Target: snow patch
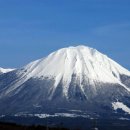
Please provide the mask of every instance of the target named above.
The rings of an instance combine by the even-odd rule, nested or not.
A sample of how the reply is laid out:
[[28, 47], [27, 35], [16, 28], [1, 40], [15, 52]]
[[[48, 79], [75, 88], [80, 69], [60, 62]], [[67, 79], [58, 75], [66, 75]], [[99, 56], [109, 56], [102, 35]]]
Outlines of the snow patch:
[[5, 115], [0, 115], [0, 119], [1, 118], [5, 117]]
[[16, 69], [12, 69], [8, 68], [9, 69], [0, 68], [0, 73], [5, 73], [10, 72], [14, 70]]
[[14, 115], [17, 117], [22, 116], [29, 117], [27, 116], [32, 117], [37, 117], [43, 119], [41, 118], [55, 117], [69, 117], [74, 118], [78, 117], [89, 118], [89, 115], [83, 115], [71, 113], [56, 113], [54, 114], [18, 114]]
[[121, 109], [125, 112], [129, 114], [130, 114], [130, 108], [126, 106], [126, 105], [121, 102], [113, 102], [112, 105], [115, 111], [116, 110]]
[[127, 118], [122, 117], [118, 119], [122, 120], [130, 120], [129, 118], [128, 118]]

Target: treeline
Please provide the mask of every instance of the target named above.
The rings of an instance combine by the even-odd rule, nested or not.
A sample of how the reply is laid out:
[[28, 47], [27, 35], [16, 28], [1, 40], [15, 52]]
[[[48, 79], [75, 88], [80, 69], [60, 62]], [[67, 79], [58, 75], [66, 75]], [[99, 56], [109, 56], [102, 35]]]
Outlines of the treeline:
[[35, 126], [36, 125], [28, 126], [20, 125], [13, 123], [6, 123], [0, 122], [0, 130], [70, 130], [66, 128], [60, 128], [62, 127], [56, 128], [57, 127], [51, 128], [53, 127], [39, 126], [41, 125]]

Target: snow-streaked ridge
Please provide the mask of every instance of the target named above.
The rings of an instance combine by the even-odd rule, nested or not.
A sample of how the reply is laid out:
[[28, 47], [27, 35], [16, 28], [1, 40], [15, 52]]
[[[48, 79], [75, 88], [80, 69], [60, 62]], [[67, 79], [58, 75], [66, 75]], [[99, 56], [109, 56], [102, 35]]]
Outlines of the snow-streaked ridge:
[[14, 70], [16, 69], [11, 69], [9, 68], [5, 69], [0, 67], [0, 73], [5, 73], [10, 72]]

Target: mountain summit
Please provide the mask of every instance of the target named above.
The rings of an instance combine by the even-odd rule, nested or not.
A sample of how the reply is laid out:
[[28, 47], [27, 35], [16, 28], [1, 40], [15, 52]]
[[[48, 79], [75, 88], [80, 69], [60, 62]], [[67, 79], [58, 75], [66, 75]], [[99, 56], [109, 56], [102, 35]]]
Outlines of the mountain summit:
[[[105, 55], [94, 49], [84, 46], [78, 46], [76, 47], [70, 47], [61, 49], [52, 53], [46, 57], [43, 58], [30, 63], [27, 65], [21, 68], [6, 74], [0, 75], [0, 106], [2, 106], [0, 109], [0, 113], [3, 114], [3, 110], [8, 107], [10, 108], [4, 111], [4, 114], [21, 113], [46, 113], [59, 111], [62, 107], [63, 108], [68, 111], [73, 110], [87, 111], [86, 114], [93, 114], [96, 110], [99, 115], [101, 115], [105, 112], [114, 114], [115, 109], [121, 109], [125, 112], [123, 105], [128, 107], [130, 104], [129, 100], [130, 98], [130, 72], [111, 59]], [[117, 106], [117, 104], [124, 104], [121, 106]]]
[[[68, 91], [73, 77], [75, 74], [76, 79], [75, 80], [84, 94], [84, 89], [82, 86], [82, 82], [85, 80], [89, 82], [87, 84], [96, 86], [96, 82], [111, 83], [115, 83], [120, 84], [123, 86], [121, 82], [120, 75], [126, 75], [130, 76], [130, 72], [122, 67], [118, 64], [109, 58], [105, 55], [102, 54], [96, 50], [95, 49], [84, 46], [76, 46], [78, 47], [74, 47], [64, 48], [52, 53], [48, 56], [42, 59], [33, 62], [24, 67], [23, 69], [27, 71], [24, 75], [25, 76], [26, 74], [27, 79], [34, 77], [35, 78], [39, 78], [43, 79], [47, 77], [52, 78], [54, 78], [55, 82], [53, 88], [52, 87], [53, 90], [51, 95], [53, 95], [58, 85], [62, 82], [63, 86], [63, 92], [64, 96], [68, 97]], [[126, 88], [126, 89], [130, 91], [130, 89]]]

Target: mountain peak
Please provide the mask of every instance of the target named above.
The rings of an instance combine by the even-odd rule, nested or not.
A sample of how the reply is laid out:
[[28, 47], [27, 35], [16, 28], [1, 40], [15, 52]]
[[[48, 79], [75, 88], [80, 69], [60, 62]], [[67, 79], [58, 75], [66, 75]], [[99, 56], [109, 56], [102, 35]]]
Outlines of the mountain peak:
[[60, 49], [58, 50], [61, 51], [63, 50], [68, 51], [66, 50], [75, 51], [80, 51], [80, 52], [85, 50], [85, 51], [93, 54], [93, 53], [97, 52], [97, 50], [93, 48], [83, 45], [79, 45], [77, 46], [72, 46]]
[[70, 46], [66, 48], [78, 49], [82, 49], [80, 48], [85, 49], [87, 49], [85, 48], [90, 49], [94, 49], [84, 45], [78, 45], [76, 46]]
[[[113, 78], [115, 79], [115, 77], [119, 79], [119, 75], [121, 74], [125, 74], [130, 75], [130, 72], [105, 55], [101, 53], [95, 49], [80, 45], [81, 46], [71, 47], [60, 49], [52, 53], [46, 57], [33, 62], [32, 62], [23, 68], [30, 71], [28, 72], [32, 73], [28, 75], [32, 76], [37, 77], [46, 77], [50, 76], [54, 77], [60, 75], [63, 79], [67, 79], [73, 75], [74, 74], [78, 75], [76, 76], [86, 75], [89, 77], [88, 78], [101, 81], [106, 82], [114, 81]], [[104, 78], [102, 78], [103, 76], [104, 74]], [[106, 79], [105, 81], [105, 77], [107, 77]], [[114, 72], [114, 76], [113, 74]]]
[[88, 84], [95, 84], [95, 82], [112, 83], [121, 83], [120, 80], [120, 75], [129, 75], [130, 77], [130, 72], [105, 55], [101, 53], [95, 49], [80, 45], [80, 46], [64, 48], [54, 52], [42, 59], [32, 62], [23, 68], [23, 70], [26, 70], [26, 74], [25, 72], [24, 75], [26, 78], [26, 80], [32, 78], [32, 77], [37, 78], [41, 78], [43, 79], [47, 77], [51, 79], [52, 77], [55, 81], [55, 85], [54, 83], [55, 89], [62, 81], [62, 83], [64, 87], [64, 94], [66, 97], [68, 92], [69, 86], [70, 84], [74, 75], [76, 76], [76, 83], [77, 81], [80, 87], [83, 81], [84, 80], [88, 80]]

